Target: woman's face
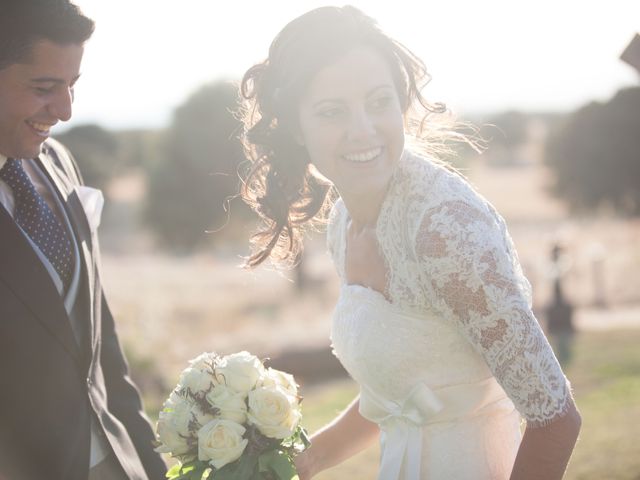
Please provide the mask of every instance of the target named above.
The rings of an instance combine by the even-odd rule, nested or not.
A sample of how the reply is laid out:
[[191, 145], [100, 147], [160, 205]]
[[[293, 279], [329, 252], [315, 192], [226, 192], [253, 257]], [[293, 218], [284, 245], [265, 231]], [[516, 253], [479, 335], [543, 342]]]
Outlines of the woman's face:
[[299, 104], [299, 128], [298, 141], [306, 147], [312, 164], [337, 187], [342, 196], [347, 192], [359, 195], [385, 190], [404, 148], [404, 131], [402, 106], [388, 64], [376, 51], [368, 47], [358, 47], [351, 50], [334, 63], [323, 68], [313, 77]]

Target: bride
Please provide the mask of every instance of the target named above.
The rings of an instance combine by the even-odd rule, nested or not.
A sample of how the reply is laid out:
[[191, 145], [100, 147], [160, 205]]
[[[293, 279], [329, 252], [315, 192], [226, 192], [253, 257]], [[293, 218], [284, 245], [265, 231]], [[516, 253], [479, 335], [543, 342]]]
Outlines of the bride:
[[[312, 446], [297, 458], [297, 467], [303, 480], [348, 458], [381, 437], [380, 480], [455, 479], [560, 479], [564, 472], [581, 426], [568, 384], [530, 308], [530, 291], [502, 217], [459, 175], [436, 159], [434, 146], [444, 144], [446, 137], [429, 135], [443, 106], [428, 104], [419, 91], [427, 76], [424, 64], [412, 52], [382, 32], [375, 22], [357, 9], [347, 6], [314, 9], [289, 23], [274, 39], [267, 59], [247, 70], [242, 82], [242, 94], [247, 101], [245, 147], [253, 163], [243, 188], [243, 197], [266, 222], [253, 239], [254, 251], [247, 264], [254, 267], [267, 259], [284, 262], [294, 261], [300, 249], [302, 229], [323, 219], [332, 185], [340, 195], [330, 213], [327, 242], [342, 284], [332, 326], [333, 351], [360, 386], [360, 394], [340, 416], [312, 436]], [[405, 147], [405, 136], [421, 148]], [[527, 421], [523, 436], [520, 430], [521, 417]]]

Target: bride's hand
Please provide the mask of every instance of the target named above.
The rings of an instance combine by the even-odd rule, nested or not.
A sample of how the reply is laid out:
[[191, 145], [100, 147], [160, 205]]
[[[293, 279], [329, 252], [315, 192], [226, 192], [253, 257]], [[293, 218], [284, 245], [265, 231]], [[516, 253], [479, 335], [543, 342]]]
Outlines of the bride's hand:
[[315, 474], [312, 470], [311, 465], [311, 460], [308, 448], [307, 450], [295, 456], [294, 459], [295, 466], [300, 480], [311, 480], [312, 476]]

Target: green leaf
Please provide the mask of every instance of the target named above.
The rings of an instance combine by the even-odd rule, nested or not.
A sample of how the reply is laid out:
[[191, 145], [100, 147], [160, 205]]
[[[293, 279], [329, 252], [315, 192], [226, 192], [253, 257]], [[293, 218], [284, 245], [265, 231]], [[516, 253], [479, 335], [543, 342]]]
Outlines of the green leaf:
[[309, 447], [311, 443], [308, 434], [304, 428], [300, 426], [298, 426], [292, 435], [286, 439], [281, 442], [281, 447], [289, 453], [294, 455], [303, 451]]
[[249, 480], [265, 480], [266, 477], [257, 469], [256, 470], [250, 478]]
[[273, 472], [279, 480], [298, 480], [299, 478], [293, 462], [290, 456], [278, 450], [272, 450], [261, 455], [258, 460], [258, 467], [261, 472]]
[[226, 465], [220, 469], [215, 471], [213, 476], [213, 480], [249, 480], [255, 472], [258, 461], [257, 455], [242, 455], [238, 460]]
[[206, 470], [209, 470], [206, 468], [196, 468], [189, 472], [189, 473], [185, 479], [186, 480], [201, 480], [204, 476]]
[[197, 460], [183, 464], [179, 463], [175, 465], [167, 472], [166, 477], [170, 480], [202, 480], [204, 473], [211, 469], [209, 469], [208, 463]]
[[171, 480], [176, 478], [180, 476], [180, 470], [182, 466], [180, 463], [177, 463], [171, 467], [166, 473], [166, 477]]

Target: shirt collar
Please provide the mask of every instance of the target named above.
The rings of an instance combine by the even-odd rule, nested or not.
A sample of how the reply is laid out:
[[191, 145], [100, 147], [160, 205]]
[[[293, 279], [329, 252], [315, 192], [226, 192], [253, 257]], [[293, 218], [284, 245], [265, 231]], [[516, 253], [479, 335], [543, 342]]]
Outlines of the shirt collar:
[[2, 168], [7, 160], [7, 157], [0, 153], [0, 169]]

